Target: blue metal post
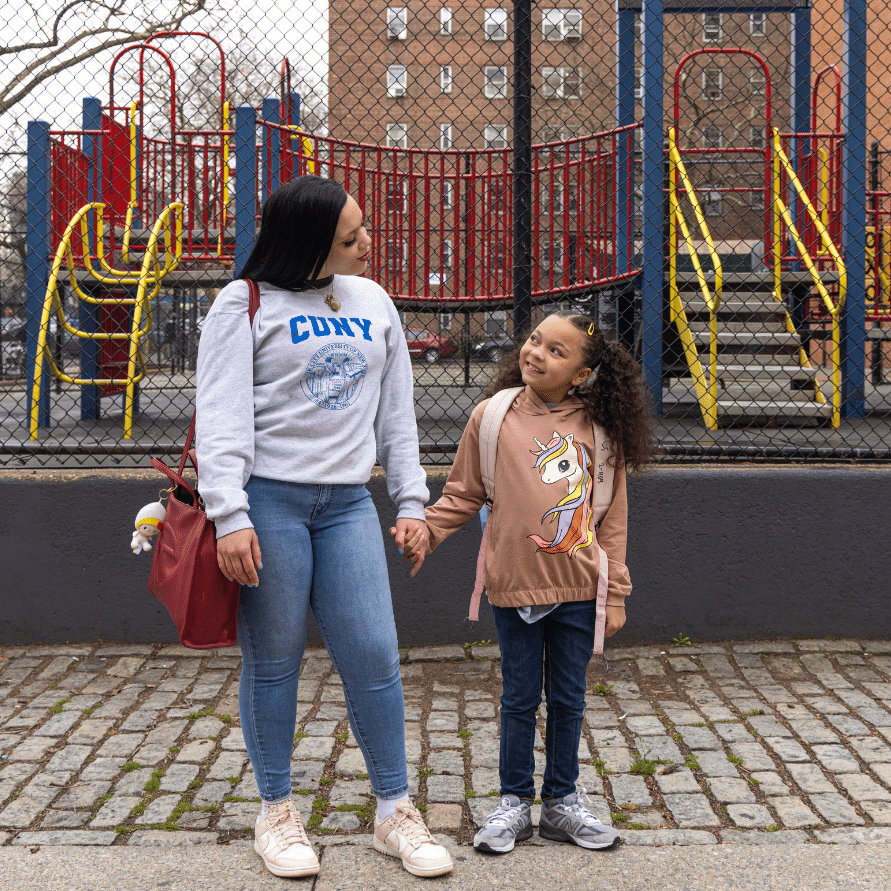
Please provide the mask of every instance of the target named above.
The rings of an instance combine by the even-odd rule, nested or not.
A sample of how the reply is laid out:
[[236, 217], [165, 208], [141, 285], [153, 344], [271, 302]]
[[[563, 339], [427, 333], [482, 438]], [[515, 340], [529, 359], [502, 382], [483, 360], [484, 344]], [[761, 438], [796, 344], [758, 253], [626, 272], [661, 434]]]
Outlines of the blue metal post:
[[[26, 247], [26, 361], [27, 379], [25, 419], [28, 424], [37, 365], [37, 352], [40, 324], [48, 279], [50, 259], [50, 148], [49, 123], [31, 121], [27, 128], [27, 212]], [[50, 403], [49, 380], [45, 364], [41, 361], [41, 394], [38, 415], [38, 426], [48, 426], [50, 422]]]
[[663, 213], [664, 142], [663, 123], [663, 55], [664, 43], [663, 20], [663, 0], [643, 0], [643, 155], [642, 178], [643, 199], [642, 214], [642, 285], [641, 352], [644, 377], [652, 393], [657, 417], [662, 415], [662, 390], [663, 258], [664, 250]]
[[235, 241], [234, 268], [236, 278], [246, 262], [253, 246], [256, 228], [256, 110], [248, 105], [236, 108], [235, 117], [235, 133], [234, 137], [236, 166], [235, 173]]
[[[88, 183], [88, 201], [93, 202], [101, 201], [101, 161], [102, 155], [101, 136], [87, 132], [83, 138], [83, 151], [89, 160]], [[80, 357], [81, 378], [96, 379], [99, 375], [99, 342], [84, 338], [81, 342]], [[81, 420], [99, 420], [101, 412], [99, 386], [81, 386]], [[97, 131], [102, 129], [102, 108], [100, 99], [86, 97], [83, 101], [83, 128], [87, 131]], [[86, 332], [95, 332], [100, 329], [99, 306], [80, 300], [79, 311], [79, 327]], [[91, 212], [89, 223], [91, 249], [95, 249], [93, 217]], [[83, 288], [95, 297], [101, 293], [98, 287], [83, 284]], [[93, 163], [94, 158], [100, 161], [98, 165]]]
[[[811, 66], [811, 11], [809, 7], [798, 7], [791, 12], [791, 113], [792, 130], [796, 133], [810, 132]], [[793, 152], [791, 161], [797, 174], [801, 176], [801, 158], [813, 149], [810, 139], [794, 139], [792, 145]], [[803, 230], [804, 211], [800, 201], [796, 200], [793, 208], [794, 220], [799, 231]], [[812, 193], [817, 188], [817, 183], [806, 183], [804, 187]], [[804, 268], [801, 262], [795, 264], [795, 269], [800, 270]]]
[[[281, 150], [282, 142], [280, 130], [273, 128], [263, 128], [261, 135], [261, 149], [263, 161], [261, 165], [262, 189], [261, 193], [264, 200], [281, 185]], [[278, 98], [267, 98], [262, 101], [261, 116], [264, 121], [273, 124], [280, 124], [280, 102]]]
[[301, 126], [301, 101], [299, 93], [295, 92], [291, 92], [292, 114], [291, 124], [295, 126]]
[[842, 235], [848, 287], [841, 327], [842, 415], [847, 418], [865, 417], [865, 327], [866, 305], [865, 282], [866, 204], [866, 142], [867, 0], [844, 0], [844, 56], [843, 129], [845, 135], [843, 151], [843, 188]]

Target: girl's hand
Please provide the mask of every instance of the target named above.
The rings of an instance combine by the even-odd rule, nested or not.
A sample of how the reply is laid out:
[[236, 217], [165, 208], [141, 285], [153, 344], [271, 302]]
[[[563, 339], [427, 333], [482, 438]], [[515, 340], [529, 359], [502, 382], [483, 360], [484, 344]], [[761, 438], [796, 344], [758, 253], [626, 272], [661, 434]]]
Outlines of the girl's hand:
[[405, 559], [413, 562], [414, 566], [410, 574], [413, 577], [420, 570], [427, 552], [429, 541], [429, 535], [425, 521], [406, 518], [401, 518], [396, 521], [396, 527], [391, 527], [390, 532], [395, 540], [396, 547], [400, 549]]
[[259, 582], [257, 570], [263, 567], [259, 543], [254, 528], [245, 528], [217, 539], [217, 556], [219, 568], [226, 577], [248, 587], [256, 587]]
[[605, 637], [611, 637], [622, 628], [626, 621], [625, 606], [614, 606], [606, 605], [606, 620]]

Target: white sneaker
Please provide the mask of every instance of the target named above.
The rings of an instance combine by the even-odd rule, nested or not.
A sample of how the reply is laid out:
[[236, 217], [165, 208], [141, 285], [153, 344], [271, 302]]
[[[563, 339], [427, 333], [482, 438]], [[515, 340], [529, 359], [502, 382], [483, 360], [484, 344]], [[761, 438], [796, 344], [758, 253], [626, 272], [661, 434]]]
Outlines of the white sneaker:
[[254, 850], [261, 856], [268, 871], [279, 877], [298, 877], [318, 874], [320, 867], [320, 863], [308, 839], [304, 828], [292, 800], [276, 808], [265, 820], [258, 816], [255, 826]]
[[380, 852], [401, 859], [404, 868], [411, 874], [422, 877], [438, 876], [452, 871], [453, 865], [450, 855], [445, 848], [434, 841], [421, 815], [411, 803], [407, 801], [399, 803], [395, 814], [381, 822], [376, 816], [374, 824], [373, 846]]

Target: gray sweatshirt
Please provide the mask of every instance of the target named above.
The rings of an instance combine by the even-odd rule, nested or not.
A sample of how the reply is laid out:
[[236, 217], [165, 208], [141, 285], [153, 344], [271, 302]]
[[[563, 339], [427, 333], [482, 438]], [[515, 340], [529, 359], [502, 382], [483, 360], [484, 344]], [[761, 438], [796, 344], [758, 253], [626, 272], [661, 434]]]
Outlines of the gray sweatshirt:
[[251, 329], [248, 312], [248, 285], [240, 279], [229, 284], [219, 293], [203, 324], [197, 360], [197, 448], [201, 493], [218, 537], [252, 526], [244, 486], [251, 475], [283, 481], [317, 484], [365, 484], [378, 458], [387, 473], [388, 491], [401, 517], [422, 519], [429, 494], [420, 461], [413, 398], [413, 375], [405, 338], [395, 306], [381, 286], [359, 276], [334, 276], [334, 298], [342, 305], [336, 313], [324, 301], [329, 288], [295, 293], [260, 283], [260, 306]]

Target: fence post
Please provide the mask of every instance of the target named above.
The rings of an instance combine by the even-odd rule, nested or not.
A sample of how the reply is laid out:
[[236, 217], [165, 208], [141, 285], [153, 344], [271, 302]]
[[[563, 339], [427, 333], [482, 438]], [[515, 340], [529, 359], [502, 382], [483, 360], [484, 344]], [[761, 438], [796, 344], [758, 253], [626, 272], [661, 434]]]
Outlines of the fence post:
[[656, 416], [662, 416], [663, 326], [664, 200], [663, 129], [663, 75], [664, 65], [663, 0], [643, 0], [643, 79], [642, 212], [641, 357], [645, 381], [651, 390]]
[[[792, 33], [791, 38], [791, 61], [790, 70], [792, 105], [792, 130], [797, 134], [810, 132], [811, 70], [811, 10], [809, 6], [802, 6], [793, 10], [791, 16]], [[797, 174], [802, 177], [802, 158], [815, 148], [809, 139], [795, 138], [792, 142], [793, 150], [791, 160]], [[792, 209], [797, 230], [802, 231], [806, 214], [800, 200], [796, 199]], [[805, 188], [812, 193], [816, 193], [819, 184], [805, 182]], [[804, 270], [804, 264], [799, 261], [792, 267], [797, 270]]]
[[49, 243], [51, 227], [50, 206], [50, 147], [49, 124], [41, 121], [30, 121], [27, 127], [26, 278], [27, 295], [26, 310], [26, 362], [27, 378], [25, 424], [29, 420], [39, 358], [40, 380], [40, 400], [38, 408], [38, 426], [50, 425], [50, 397], [45, 360], [37, 355], [38, 337], [47, 285], [50, 259], [50, 247]]
[[[88, 175], [88, 202], [101, 201], [101, 161], [102, 155], [101, 136], [97, 133], [85, 132], [81, 146], [89, 162]], [[99, 362], [100, 348], [98, 340], [82, 339], [80, 351], [81, 378], [99, 379]], [[80, 403], [80, 415], [82, 420], [99, 420], [101, 412], [100, 387], [93, 385], [81, 386]], [[96, 98], [84, 98], [83, 103], [82, 118], [84, 131], [102, 131], [102, 102]], [[81, 300], [79, 304], [79, 327], [86, 332], [97, 332], [100, 328], [100, 306]], [[89, 241], [91, 250], [95, 250], [94, 212], [89, 215]], [[84, 283], [83, 288], [94, 297], [100, 296], [100, 288]]]
[[257, 158], [256, 135], [256, 110], [249, 106], [239, 106], [235, 113], [235, 134], [234, 138], [236, 167], [235, 172], [235, 231], [234, 278], [239, 275], [249, 256], [253, 246], [256, 229], [256, 170]]
[[846, 301], [841, 318], [842, 415], [845, 419], [865, 417], [865, 323], [866, 153], [867, 0], [844, 0], [844, 116], [842, 237], [848, 284]]
[[[261, 127], [260, 143], [262, 194], [264, 200], [281, 185], [281, 162], [282, 132], [273, 127]], [[276, 98], [267, 98], [262, 101], [261, 112], [262, 121], [272, 124], [279, 124], [284, 122], [280, 119], [280, 100]]]
[[[621, 249], [626, 254], [630, 269], [634, 264], [633, 211], [634, 174], [628, 162], [633, 159], [635, 131], [629, 131], [618, 136], [615, 149], [615, 238], [614, 251], [616, 272], [620, 271], [619, 261]], [[619, 128], [635, 124], [635, 8], [638, 0], [619, 0], [616, 64], [617, 68], [616, 95], [616, 121]], [[633, 305], [634, 301], [634, 287], [626, 285], [617, 288], [616, 297], [615, 330], [618, 341], [627, 348], [634, 351]], [[628, 197], [632, 197], [632, 208], [629, 214]], [[627, 237], [628, 245], [623, 242]]]
[[514, 336], [528, 327], [531, 321], [532, 265], [532, 225], [531, 202], [532, 178], [532, 143], [531, 12], [531, 0], [514, 0], [514, 80], [513, 137], [513, 211], [514, 215], [513, 274], [514, 303], [513, 308]]

